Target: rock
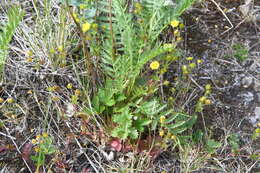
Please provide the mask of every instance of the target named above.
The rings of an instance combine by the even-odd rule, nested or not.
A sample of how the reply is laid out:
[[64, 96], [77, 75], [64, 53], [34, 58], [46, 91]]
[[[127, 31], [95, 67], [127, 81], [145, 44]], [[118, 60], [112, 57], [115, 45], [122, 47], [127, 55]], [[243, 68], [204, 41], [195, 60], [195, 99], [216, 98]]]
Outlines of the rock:
[[254, 80], [253, 81], [253, 77], [247, 76], [241, 79], [243, 80], [241, 82], [243, 87], [246, 88], [247, 88], [252, 85]]
[[252, 72], [256, 72], [254, 73], [260, 74], [260, 60], [256, 59], [255, 59], [249, 68], [249, 70]]
[[254, 94], [252, 92], [246, 91], [238, 95], [238, 98], [241, 99], [241, 103], [243, 103], [245, 105], [249, 105], [253, 100], [254, 102]]
[[249, 119], [250, 123], [254, 126], [256, 126], [260, 119], [260, 107], [256, 107], [254, 111], [254, 116], [250, 116]]
[[260, 107], [256, 107], [254, 112], [256, 117], [258, 118], [256, 119], [260, 119]]
[[260, 82], [256, 81], [254, 83], [254, 89], [256, 92], [260, 92]]
[[260, 103], [260, 92], [259, 92], [257, 93], [256, 94], [256, 102]]

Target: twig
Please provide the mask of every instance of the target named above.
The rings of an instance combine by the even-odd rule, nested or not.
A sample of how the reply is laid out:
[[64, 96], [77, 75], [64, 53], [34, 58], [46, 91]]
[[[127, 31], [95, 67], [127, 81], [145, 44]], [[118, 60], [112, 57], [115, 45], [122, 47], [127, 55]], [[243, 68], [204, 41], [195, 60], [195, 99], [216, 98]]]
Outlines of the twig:
[[12, 136], [8, 135], [4, 133], [0, 132], [0, 135], [7, 137], [11, 139], [16, 140], [16, 138]]
[[223, 35], [224, 34], [233, 28], [234, 26], [225, 13], [220, 7], [214, 0], [209, 0], [216, 5], [219, 10], [227, 20], [231, 26], [230, 28], [225, 31], [221, 34], [219, 35]]
[[[13, 138], [15, 138], [11, 136], [7, 128], [4, 126], [5, 129], [8, 134], [7, 138], [8, 137], [9, 137], [13, 143], [17, 151], [20, 155], [22, 155], [21, 150], [20, 152], [19, 148]], [[22, 157], [23, 161], [30, 172], [31, 173], [33, 173], [25, 159]]]
[[112, 0], [109, 0], [109, 19], [110, 29], [110, 33], [112, 41], [112, 57], [115, 61], [115, 42], [113, 30], [112, 21]]
[[[84, 151], [83, 148], [76, 137], [74, 137], [75, 140], [81, 151], [83, 151], [83, 153], [92, 167], [95, 171], [96, 173], [100, 173], [97, 169], [92, 161]], [[66, 122], [66, 124], [70, 130], [72, 132], [71, 128], [68, 122]], [[105, 172], [106, 173], [104, 169], [103, 168], [103, 172]]]
[[204, 91], [204, 88], [197, 83], [192, 77], [193, 76], [188, 75], [189, 79], [198, 87], [203, 91]]

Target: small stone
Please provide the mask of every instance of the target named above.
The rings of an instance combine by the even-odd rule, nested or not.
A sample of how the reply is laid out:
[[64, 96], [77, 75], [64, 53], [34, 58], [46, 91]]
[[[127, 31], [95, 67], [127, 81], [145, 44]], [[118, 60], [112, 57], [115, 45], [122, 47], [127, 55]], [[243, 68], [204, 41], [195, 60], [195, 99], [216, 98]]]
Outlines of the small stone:
[[260, 103], [260, 92], [259, 92], [257, 93], [256, 94], [256, 102]]
[[254, 102], [254, 94], [251, 92], [248, 91], [244, 92], [238, 95], [238, 97], [242, 100], [240, 101], [244, 103], [244, 105], [249, 105], [249, 102], [250, 104], [253, 100]]
[[253, 116], [250, 116], [249, 118], [249, 122], [254, 126], [256, 126], [260, 119], [260, 107], [256, 107], [254, 111], [254, 112]]
[[252, 64], [250, 65], [249, 70], [256, 73], [260, 74], [260, 60], [256, 59], [258, 60], [254, 60]]
[[243, 87], [246, 88], [247, 88], [253, 84], [253, 80], [254, 81], [252, 77], [248, 76], [247, 76], [243, 78], [241, 82]]
[[260, 92], [260, 82], [255, 81], [254, 85], [254, 89], [256, 92]]
[[255, 115], [258, 120], [260, 119], [260, 107], [256, 107], [254, 111]]

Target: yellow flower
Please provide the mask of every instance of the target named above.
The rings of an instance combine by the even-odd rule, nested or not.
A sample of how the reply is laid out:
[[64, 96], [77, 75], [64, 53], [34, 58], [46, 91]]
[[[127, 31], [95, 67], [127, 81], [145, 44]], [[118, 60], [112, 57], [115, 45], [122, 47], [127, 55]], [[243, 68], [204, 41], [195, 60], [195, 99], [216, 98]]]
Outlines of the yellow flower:
[[157, 70], [160, 66], [160, 65], [158, 61], [154, 61], [150, 64], [150, 68], [153, 70]]
[[25, 60], [29, 63], [33, 62], [33, 61], [32, 57], [29, 57]]
[[42, 135], [44, 138], [48, 137], [48, 133], [44, 132], [43, 131]]
[[255, 128], [255, 133], [260, 133], [260, 129], [258, 127], [256, 130]]
[[177, 41], [181, 41], [182, 39], [182, 37], [177, 37]]
[[54, 96], [50, 99], [52, 99], [52, 101], [56, 102], [60, 100], [58, 96]]
[[167, 86], [171, 83], [167, 80], [165, 80], [163, 83], [163, 85]]
[[160, 119], [160, 123], [163, 123], [165, 121], [166, 117], [165, 116], [161, 116]]
[[260, 123], [258, 123], [257, 126], [260, 127]]
[[193, 57], [187, 57], [186, 60], [191, 61], [193, 60]]
[[173, 136], [172, 134], [171, 139], [176, 140], [176, 136], [174, 134]]
[[9, 103], [13, 103], [14, 101], [14, 99], [12, 98], [8, 98], [7, 101]]
[[81, 9], [85, 9], [87, 7], [86, 4], [80, 4], [79, 7]]
[[190, 63], [189, 66], [191, 69], [195, 68], [196, 66], [196, 64], [194, 63]]
[[38, 147], [36, 147], [34, 148], [35, 152], [39, 152], [40, 150], [40, 148]]
[[39, 141], [41, 137], [41, 135], [37, 135], [36, 138], [37, 141]]
[[182, 69], [183, 73], [185, 71], [187, 71], [187, 66], [185, 65], [182, 66]]
[[160, 136], [162, 137], [164, 134], [164, 130], [160, 130], [159, 133]]
[[172, 20], [170, 24], [174, 29], [176, 26], [177, 28], [180, 22], [177, 20], [173, 20], [173, 22]]
[[68, 85], [67, 83], [67, 88], [70, 89], [72, 89], [73, 86], [70, 82]]
[[4, 99], [2, 98], [0, 98], [0, 103], [3, 103], [4, 101]]
[[62, 45], [57, 48], [59, 52], [62, 52], [63, 50], [63, 46]]
[[82, 27], [82, 31], [85, 33], [86, 32], [90, 29], [91, 25], [91, 24], [87, 22], [83, 24]]
[[74, 92], [76, 96], [77, 96], [81, 95], [81, 91], [78, 89], [77, 88]]
[[213, 102], [209, 99], [206, 99], [204, 103], [207, 105], [211, 104]]
[[182, 23], [180, 24], [179, 25], [180, 29], [182, 29], [186, 26]]
[[208, 99], [204, 96], [203, 96], [201, 97], [200, 97], [199, 101], [203, 103], [204, 102], [206, 101], [204, 100]]
[[208, 83], [205, 87], [206, 90], [211, 90], [211, 85], [209, 84]]
[[36, 139], [32, 139], [31, 143], [34, 144], [38, 143], [37, 142], [37, 140]]
[[134, 13], [136, 13], [136, 14], [141, 12], [142, 11], [142, 7], [140, 3], [138, 3], [138, 2], [134, 4], [135, 8]]
[[203, 62], [203, 60], [199, 59], [197, 61], [198, 65], [199, 64]]
[[172, 134], [170, 133], [169, 132], [166, 136], [167, 138], [171, 138]]
[[56, 51], [52, 48], [49, 50], [50, 54], [54, 54], [55, 52]]
[[173, 97], [169, 97], [169, 101], [173, 101], [174, 98]]
[[28, 90], [27, 93], [28, 94], [32, 94], [33, 93], [32, 90]]

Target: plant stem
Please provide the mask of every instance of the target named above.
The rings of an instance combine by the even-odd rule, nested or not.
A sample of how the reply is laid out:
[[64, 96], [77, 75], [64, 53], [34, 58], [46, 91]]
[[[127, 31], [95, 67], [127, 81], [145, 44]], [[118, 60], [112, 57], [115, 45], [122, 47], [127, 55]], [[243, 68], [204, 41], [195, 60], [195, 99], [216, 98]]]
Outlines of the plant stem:
[[115, 41], [113, 32], [112, 21], [112, 0], [109, 0], [109, 20], [110, 28], [110, 32], [112, 43], [112, 57], [115, 61], [115, 51], [116, 53], [115, 48]]

